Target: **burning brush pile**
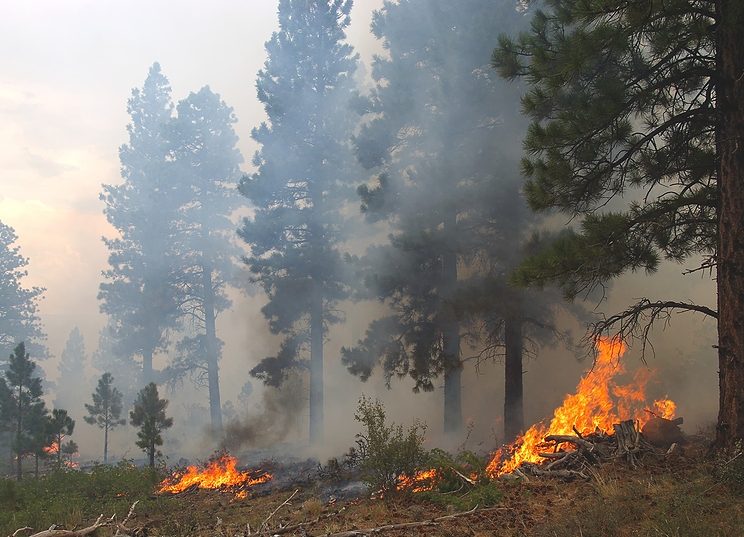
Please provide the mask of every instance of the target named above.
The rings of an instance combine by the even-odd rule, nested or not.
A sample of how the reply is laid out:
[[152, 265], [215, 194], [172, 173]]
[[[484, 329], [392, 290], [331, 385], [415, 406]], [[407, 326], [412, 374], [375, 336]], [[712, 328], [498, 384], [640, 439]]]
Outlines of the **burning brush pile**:
[[250, 470], [242, 471], [237, 468], [237, 459], [226, 453], [221, 453], [201, 467], [192, 465], [187, 467], [184, 471], [176, 472], [160, 483], [157, 493], [162, 494], [177, 494], [187, 491], [202, 490], [215, 490], [234, 494], [237, 499], [242, 499], [247, 497], [251, 488], [271, 481], [273, 477], [270, 473], [260, 470]]
[[668, 399], [655, 400], [651, 406], [646, 400], [645, 389], [654, 372], [644, 369], [638, 370], [630, 384], [620, 384], [614, 379], [625, 372], [620, 359], [627, 349], [625, 343], [616, 339], [600, 339], [597, 343], [597, 358], [593, 368], [581, 379], [575, 393], [567, 396], [560, 407], [556, 409], [549, 424], [536, 423], [511, 445], [496, 452], [486, 470], [489, 477], [511, 476], [516, 477], [551, 475], [558, 477], [589, 477], [585, 472], [588, 467], [603, 461], [622, 458], [634, 465], [639, 457], [646, 453], [659, 453], [661, 448], [674, 450], [674, 444], [682, 440], [682, 434], [678, 426], [683, 422], [681, 418], [674, 419], [676, 404]]

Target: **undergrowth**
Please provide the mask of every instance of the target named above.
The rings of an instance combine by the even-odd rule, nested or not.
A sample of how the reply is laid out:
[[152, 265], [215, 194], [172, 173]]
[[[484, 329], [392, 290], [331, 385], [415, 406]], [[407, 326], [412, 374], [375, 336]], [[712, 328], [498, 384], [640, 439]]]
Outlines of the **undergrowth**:
[[45, 529], [54, 524], [68, 528], [79, 527], [91, 523], [100, 513], [109, 516], [115, 513], [120, 517], [124, 517], [135, 500], [140, 500], [137, 509], [137, 513], [145, 513], [161, 507], [168, 498], [151, 498], [154, 485], [158, 482], [158, 475], [149, 469], [137, 468], [126, 461], [115, 466], [95, 466], [90, 473], [70, 470], [61, 470], [38, 479], [28, 478], [19, 482], [7, 479], [0, 479], [0, 535], [10, 535], [18, 528], [28, 526], [38, 530]]

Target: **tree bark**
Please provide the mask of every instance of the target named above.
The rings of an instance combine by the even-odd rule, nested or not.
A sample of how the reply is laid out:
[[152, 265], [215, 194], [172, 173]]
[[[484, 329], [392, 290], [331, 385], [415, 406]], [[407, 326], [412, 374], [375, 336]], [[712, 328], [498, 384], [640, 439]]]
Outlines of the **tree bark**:
[[719, 448], [731, 447], [744, 438], [744, 48], [741, 43], [744, 20], [744, 3], [740, 0], [716, 0], [717, 27], [716, 31], [718, 76], [716, 89], [718, 126], [717, 133], [719, 208], [717, 265], [719, 370], [720, 401], [716, 441]]
[[522, 320], [518, 313], [505, 319], [505, 388], [504, 411], [504, 441], [509, 444], [524, 430], [523, 403], [523, 355]]
[[150, 468], [153, 469], [155, 468], [155, 447], [154, 443], [151, 443], [148, 450], [149, 464]]
[[322, 441], [324, 425], [324, 391], [323, 324], [323, 301], [321, 291], [316, 283], [312, 300], [310, 319], [311, 343], [310, 376], [309, 426], [310, 443], [315, 446]]
[[211, 425], [214, 433], [221, 435], [223, 426], [222, 419], [219, 374], [218, 352], [217, 343], [215, 313], [215, 299], [212, 278], [212, 268], [206, 264], [202, 268], [203, 272], [204, 302], [205, 325], [207, 353], [207, 369]]
[[[462, 364], [460, 358], [460, 343], [459, 324], [455, 318], [447, 320], [443, 332], [444, 368], [444, 433], [454, 435], [462, 431], [461, 378]], [[452, 298], [456, 289], [458, 276], [457, 271], [457, 255], [455, 251], [444, 252], [442, 257], [443, 285], [442, 294], [445, 300]], [[456, 234], [456, 214], [451, 214], [444, 221], [444, 232], [452, 235]]]

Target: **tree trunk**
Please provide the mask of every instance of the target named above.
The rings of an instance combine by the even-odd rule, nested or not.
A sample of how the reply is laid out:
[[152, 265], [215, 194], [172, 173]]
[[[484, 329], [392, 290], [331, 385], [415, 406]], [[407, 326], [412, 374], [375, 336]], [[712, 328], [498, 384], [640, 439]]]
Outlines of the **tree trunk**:
[[215, 317], [215, 299], [213, 287], [211, 266], [206, 264], [202, 267], [204, 294], [204, 304], [207, 359], [207, 369], [209, 396], [210, 414], [212, 430], [216, 435], [221, 435], [223, 426], [222, 419], [219, 374], [219, 361]]
[[505, 318], [505, 378], [504, 413], [504, 443], [510, 443], [522, 432], [524, 427], [523, 404], [523, 355], [522, 320], [518, 315]]
[[17, 459], [17, 480], [22, 481], [22, 448], [21, 450], [22, 440], [23, 422], [22, 389], [23, 387], [21, 383], [18, 390], [18, 398], [16, 440], [15, 448]]
[[152, 469], [156, 468], [155, 467], [155, 447], [154, 443], [151, 443], [148, 450], [149, 462], [149, 467]]
[[731, 447], [744, 438], [744, 48], [741, 43], [744, 20], [744, 3], [740, 0], [716, 0], [716, 10], [718, 18], [717, 39], [717, 61], [718, 71], [717, 92], [717, 129], [719, 208], [717, 265], [719, 370], [720, 404], [717, 426], [717, 445], [721, 448]]
[[[459, 325], [456, 319], [452, 318], [447, 321], [443, 331], [444, 369], [444, 434], [458, 434], [462, 429], [461, 388], [461, 377], [462, 365], [460, 359], [460, 344]], [[442, 257], [443, 283], [442, 295], [445, 300], [452, 299], [456, 289], [458, 276], [457, 271], [457, 254], [453, 251], [444, 253]], [[454, 235], [456, 223], [456, 214], [451, 214], [444, 221], [444, 232]]]
[[36, 453], [34, 454], [35, 462], [35, 479], [37, 479], [38, 481], [39, 475], [39, 457], [38, 453]]
[[323, 316], [324, 312], [322, 294], [316, 283], [313, 295], [310, 315], [311, 347], [310, 373], [309, 430], [309, 436], [311, 445], [317, 445], [323, 440], [324, 422], [324, 386], [323, 329]]
[[103, 463], [106, 464], [108, 463], [108, 423], [106, 423], [104, 429], [104, 448]]
[[143, 349], [142, 354], [143, 363], [142, 380], [143, 385], [146, 385], [154, 381], [153, 376], [153, 348]]

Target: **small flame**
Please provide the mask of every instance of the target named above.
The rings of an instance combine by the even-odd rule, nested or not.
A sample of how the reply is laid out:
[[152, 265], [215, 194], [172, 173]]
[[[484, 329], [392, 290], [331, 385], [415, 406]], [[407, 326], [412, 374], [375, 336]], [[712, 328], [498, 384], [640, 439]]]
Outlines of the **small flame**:
[[[549, 425], [539, 423], [532, 426], [510, 446], [496, 452], [486, 470], [487, 474], [492, 477], [512, 472], [524, 463], [537, 463], [543, 461], [538, 452], [548, 450], [543, 439], [549, 435], [573, 435], [577, 431], [584, 435], [597, 431], [611, 431], [613, 424], [629, 419], [636, 419], [641, 426], [650, 418], [645, 411], [646, 403], [645, 388], [653, 373], [642, 368], [634, 375], [633, 382], [627, 385], [617, 385], [613, 378], [625, 371], [619, 359], [627, 349], [627, 345], [619, 339], [600, 338], [596, 343], [597, 358], [593, 368], [580, 380], [576, 392], [565, 397], [561, 406], [556, 409]], [[668, 419], [674, 416], [676, 405], [672, 400], [665, 399], [654, 402], [655, 412]]]
[[264, 472], [242, 472], [237, 469], [237, 459], [229, 454], [223, 454], [218, 458], [209, 462], [203, 469], [196, 466], [188, 466], [185, 472], [171, 476], [160, 483], [158, 493], [169, 493], [176, 494], [193, 487], [208, 489], [233, 490], [237, 488], [242, 488], [237, 494], [246, 493], [245, 488], [270, 481], [273, 478], [271, 474]]
[[434, 487], [435, 482], [439, 476], [439, 472], [435, 469], [429, 469], [427, 470], [417, 471], [412, 477], [410, 476], [403, 475], [399, 477], [396, 487], [398, 491], [410, 490], [411, 492], [416, 493], [432, 490]]
[[59, 443], [55, 441], [48, 446], [45, 446], [43, 449], [44, 452], [51, 455], [52, 454], [57, 454], [59, 451]]

